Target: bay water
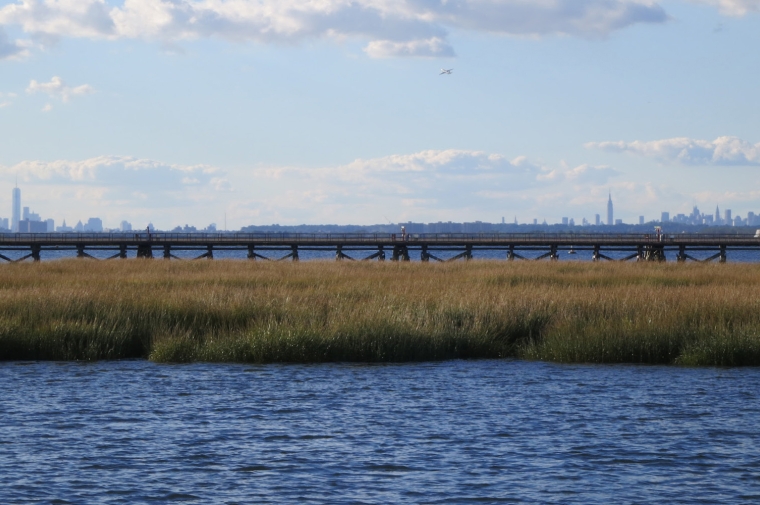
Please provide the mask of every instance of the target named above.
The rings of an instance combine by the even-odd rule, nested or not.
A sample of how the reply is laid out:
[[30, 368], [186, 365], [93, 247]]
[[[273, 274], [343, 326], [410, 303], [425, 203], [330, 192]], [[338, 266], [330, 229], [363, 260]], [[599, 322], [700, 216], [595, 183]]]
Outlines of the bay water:
[[217, 364], [165, 365], [138, 360], [88, 363], [62, 362], [0, 362], [0, 504], [275, 503], [758, 503], [760, 496], [760, 370], [647, 366], [565, 365], [509, 360], [370, 365], [363, 364], [267, 365]]

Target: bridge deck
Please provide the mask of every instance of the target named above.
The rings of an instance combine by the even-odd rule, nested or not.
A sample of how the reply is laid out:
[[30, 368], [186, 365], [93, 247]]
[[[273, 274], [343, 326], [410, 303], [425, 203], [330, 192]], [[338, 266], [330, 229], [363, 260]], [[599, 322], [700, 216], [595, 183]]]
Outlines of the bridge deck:
[[[419, 252], [421, 261], [444, 261], [434, 254], [453, 251], [457, 253], [452, 259], [472, 259], [474, 251], [506, 251], [506, 259], [528, 259], [519, 253], [539, 251], [538, 259], [546, 258], [557, 260], [559, 250], [580, 250], [593, 251], [593, 260], [612, 260], [607, 252], [622, 252], [627, 254], [622, 260], [666, 260], [666, 251], [677, 251], [677, 260], [710, 261], [714, 259], [725, 262], [727, 250], [760, 250], [760, 236], [733, 234], [572, 234], [449, 234], [309, 234], [280, 233], [137, 233], [78, 233], [0, 234], [0, 259], [7, 261], [19, 261], [29, 258], [38, 261], [44, 251], [77, 250], [77, 257], [93, 257], [87, 251], [115, 251], [111, 258], [126, 258], [128, 251], [135, 251], [137, 257], [152, 258], [155, 251], [163, 251], [163, 258], [178, 258], [172, 251], [205, 251], [197, 258], [213, 258], [215, 250], [247, 250], [249, 258], [273, 259], [261, 254], [266, 251], [288, 251], [282, 259], [299, 260], [299, 251], [335, 251], [336, 259], [354, 259], [345, 253], [352, 251], [369, 251], [374, 253], [363, 259], [385, 259], [385, 251], [391, 252], [393, 260], [409, 260], [411, 251]], [[687, 253], [694, 251], [712, 251], [713, 255], [706, 259], [698, 260]], [[1, 254], [6, 251], [22, 251], [22, 257], [13, 259]]]

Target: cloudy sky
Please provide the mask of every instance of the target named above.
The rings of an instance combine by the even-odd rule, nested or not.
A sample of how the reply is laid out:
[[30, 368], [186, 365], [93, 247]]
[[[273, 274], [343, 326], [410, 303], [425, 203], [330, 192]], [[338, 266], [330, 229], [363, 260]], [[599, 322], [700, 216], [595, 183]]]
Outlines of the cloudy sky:
[[[406, 221], [525, 221], [592, 218], [603, 213], [611, 190], [619, 219], [656, 218], [664, 211], [689, 213], [694, 205], [710, 213], [719, 205], [741, 215], [760, 209], [760, 0], [0, 0], [0, 217], [10, 217], [12, 188], [17, 178], [23, 204], [45, 217], [74, 222], [98, 215], [112, 228], [125, 218], [136, 227], [223, 224], [232, 230], [250, 224], [365, 224]], [[451, 75], [439, 75], [441, 67], [455, 69]]]

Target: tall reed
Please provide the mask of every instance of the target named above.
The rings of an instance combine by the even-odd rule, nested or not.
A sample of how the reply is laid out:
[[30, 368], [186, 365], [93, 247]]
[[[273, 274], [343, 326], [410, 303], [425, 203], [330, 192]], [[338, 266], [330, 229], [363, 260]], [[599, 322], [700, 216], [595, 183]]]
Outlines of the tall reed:
[[52, 262], [4, 265], [0, 269], [0, 359], [81, 360], [143, 358], [167, 362], [199, 361], [290, 362], [358, 361], [369, 362], [514, 357], [565, 362], [630, 363], [660, 363], [694, 365], [760, 365], [760, 266], [743, 264], [650, 264], [475, 261], [450, 264], [318, 262], [286, 263], [230, 261], [64, 260]]

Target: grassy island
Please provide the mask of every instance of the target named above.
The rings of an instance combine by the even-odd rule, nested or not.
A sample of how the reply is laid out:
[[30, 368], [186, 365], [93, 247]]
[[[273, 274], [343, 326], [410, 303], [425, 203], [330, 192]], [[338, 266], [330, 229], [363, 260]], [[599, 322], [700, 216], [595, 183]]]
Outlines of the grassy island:
[[323, 262], [276, 263], [256, 261], [63, 260], [48, 262], [4, 265], [0, 267], [0, 360], [83, 360], [145, 358], [161, 362], [321, 362], [336, 361], [385, 362], [512, 357], [562, 362], [683, 364], [688, 365], [760, 365], [760, 264], [667, 264], [474, 261], [448, 264]]

